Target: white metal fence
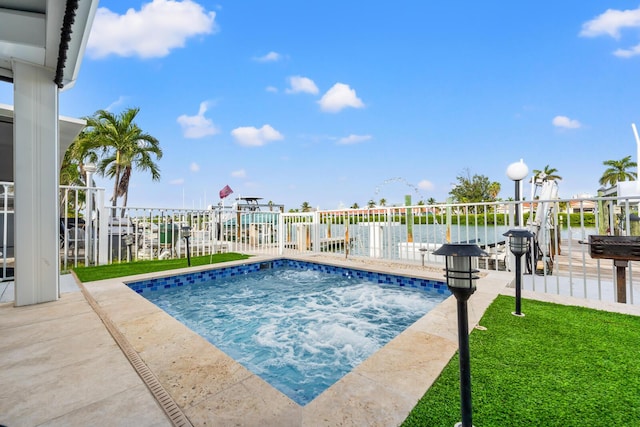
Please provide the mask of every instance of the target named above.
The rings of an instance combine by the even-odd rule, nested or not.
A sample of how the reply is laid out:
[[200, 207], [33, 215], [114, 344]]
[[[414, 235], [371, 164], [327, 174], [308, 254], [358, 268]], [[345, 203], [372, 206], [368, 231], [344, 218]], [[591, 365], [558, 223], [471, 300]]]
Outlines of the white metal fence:
[[[219, 206], [206, 210], [106, 206], [103, 188], [61, 187], [60, 249], [61, 267], [64, 271], [79, 265], [91, 265], [186, 256], [185, 230], [189, 232], [190, 256], [229, 252], [277, 255], [308, 253], [329, 253], [347, 257], [369, 258], [410, 264], [419, 267], [426, 264], [442, 264], [443, 260], [432, 252], [444, 243], [474, 243], [483, 247], [489, 256], [478, 261], [481, 269], [510, 270], [514, 261], [503, 234], [515, 226], [516, 210], [521, 223], [537, 235], [525, 260], [524, 287], [537, 291], [571, 295], [593, 299], [617, 301], [619, 271], [610, 259], [592, 259], [586, 242], [589, 235], [640, 236], [640, 218], [637, 211], [638, 200], [618, 197], [495, 202], [491, 203], [420, 205], [283, 213], [278, 207], [240, 204], [227, 207]], [[13, 275], [13, 188], [11, 183], [0, 183], [1, 280], [10, 280]], [[635, 295], [640, 292], [636, 261], [631, 261], [626, 269], [626, 302], [637, 303]]]
[[8, 182], [0, 182], [0, 273], [0, 280], [13, 278], [14, 272], [13, 264], [14, 256], [14, 197], [13, 184]]

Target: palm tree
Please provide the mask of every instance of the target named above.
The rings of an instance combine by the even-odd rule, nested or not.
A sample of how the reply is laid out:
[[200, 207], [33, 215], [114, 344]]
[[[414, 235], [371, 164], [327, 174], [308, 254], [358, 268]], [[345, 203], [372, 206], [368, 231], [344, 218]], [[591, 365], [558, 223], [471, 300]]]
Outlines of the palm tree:
[[83, 137], [83, 133], [74, 140], [65, 153], [61, 166], [60, 175], [60, 184], [74, 186], [87, 186], [90, 184], [86, 182], [86, 177], [85, 165], [89, 163], [97, 163], [98, 159], [98, 155], [95, 151], [96, 147], [91, 144], [91, 142]]
[[86, 118], [87, 126], [80, 137], [83, 145], [93, 151], [99, 150], [102, 156], [98, 164], [98, 172], [102, 175], [114, 179], [114, 192], [111, 200], [114, 208], [117, 204], [117, 197], [123, 197], [123, 206], [127, 206], [128, 192], [130, 179], [133, 168], [142, 171], [150, 171], [153, 180], [157, 182], [160, 178], [160, 171], [152, 156], [159, 160], [162, 156], [162, 151], [156, 138], [142, 131], [134, 121], [140, 108], [129, 108], [119, 115], [115, 115], [105, 110], [99, 110], [91, 117]]
[[375, 207], [376, 205], [375, 201], [372, 199], [370, 199], [368, 203], [368, 208], [371, 209]]
[[301, 212], [309, 212], [311, 210], [311, 206], [308, 201], [307, 203], [306, 201], [302, 203], [301, 208]]
[[631, 156], [629, 155], [620, 160], [608, 160], [603, 162], [603, 165], [608, 166], [599, 181], [600, 185], [608, 185], [613, 186], [619, 183], [617, 182], [637, 179], [637, 172], [628, 171], [628, 169], [638, 167], [636, 162], [631, 161]]
[[[96, 163], [98, 160], [98, 156], [91, 145], [88, 141], [78, 136], [72, 143], [67, 150], [64, 155], [60, 169], [60, 184], [63, 185], [83, 187], [92, 185], [87, 181], [87, 175], [85, 167], [88, 163]], [[74, 212], [78, 206], [83, 206], [86, 201], [86, 193], [83, 191], [73, 191], [65, 193], [65, 198], [61, 198], [61, 210], [65, 210], [70, 213]], [[67, 206], [64, 206], [66, 200]]]
[[359, 206], [357, 202], [355, 202], [351, 207], [351, 209], [359, 209]]
[[427, 204], [429, 205], [433, 205], [437, 203], [435, 198], [431, 197], [428, 199], [427, 200]]
[[383, 207], [386, 206], [387, 201], [386, 200], [385, 198], [381, 198], [379, 202], [379, 206]]
[[533, 170], [533, 179], [532, 177], [534, 183], [539, 179], [543, 181], [552, 181], [556, 180], [557, 181], [562, 180], [561, 176], [557, 175], [558, 170], [556, 168], [552, 168], [548, 165], [546, 165], [543, 170]]
[[489, 184], [489, 188], [488, 189], [490, 197], [495, 201], [496, 200], [501, 189], [501, 184], [497, 182], [493, 182]]

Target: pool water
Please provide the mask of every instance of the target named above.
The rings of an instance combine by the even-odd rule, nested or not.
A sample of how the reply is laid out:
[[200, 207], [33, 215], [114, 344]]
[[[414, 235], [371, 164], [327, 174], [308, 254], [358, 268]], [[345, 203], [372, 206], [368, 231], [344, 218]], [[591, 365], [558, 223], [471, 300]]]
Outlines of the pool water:
[[448, 295], [424, 288], [401, 287], [396, 284], [374, 283], [365, 279], [287, 267], [279, 267], [236, 276], [145, 293], [145, 297], [302, 406], [308, 403], [446, 298]]

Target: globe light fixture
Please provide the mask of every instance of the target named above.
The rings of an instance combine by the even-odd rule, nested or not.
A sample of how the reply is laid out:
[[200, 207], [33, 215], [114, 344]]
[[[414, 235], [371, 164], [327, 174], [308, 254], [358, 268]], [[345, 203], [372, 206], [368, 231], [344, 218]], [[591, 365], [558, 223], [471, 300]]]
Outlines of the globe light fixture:
[[515, 217], [514, 224], [517, 228], [520, 224], [520, 219], [519, 208], [521, 200], [520, 191], [521, 182], [528, 174], [529, 170], [527, 165], [526, 165], [521, 158], [520, 162], [516, 162], [509, 165], [506, 171], [507, 177], [515, 182]]

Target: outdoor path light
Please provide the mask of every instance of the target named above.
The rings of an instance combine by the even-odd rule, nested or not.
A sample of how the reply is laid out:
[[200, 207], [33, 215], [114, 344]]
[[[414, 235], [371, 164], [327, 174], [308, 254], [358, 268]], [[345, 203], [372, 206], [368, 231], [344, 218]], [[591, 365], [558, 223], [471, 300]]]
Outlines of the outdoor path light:
[[448, 288], [454, 295], [457, 301], [459, 352], [460, 378], [461, 420], [455, 427], [472, 427], [472, 410], [471, 387], [469, 342], [467, 301], [476, 289], [475, 281], [479, 277], [475, 275], [479, 270], [474, 268], [477, 263], [477, 257], [489, 256], [477, 244], [444, 244], [432, 254], [445, 256], [445, 274]]
[[124, 242], [127, 247], [127, 258], [128, 262], [131, 262], [132, 258], [132, 248], [131, 248], [134, 242], [134, 237], [132, 234], [128, 234], [123, 237]]
[[183, 226], [182, 229], [182, 234], [185, 239], [186, 243], [186, 251], [188, 264], [189, 268], [191, 265], [190, 256], [189, 239], [191, 235], [191, 228], [188, 226]]
[[93, 264], [95, 260], [93, 258], [93, 201], [94, 195], [92, 187], [93, 187], [93, 175], [97, 170], [97, 166], [92, 162], [84, 164], [84, 170], [86, 174], [86, 185], [87, 189], [85, 223], [85, 258], [87, 258], [89, 263]]
[[522, 276], [521, 267], [521, 257], [528, 252], [530, 245], [530, 238], [535, 235], [526, 229], [512, 229], [502, 235], [509, 238], [509, 245], [511, 252], [516, 256], [515, 279], [515, 283], [516, 303], [514, 315], [523, 317], [525, 315], [521, 311], [521, 280]]
[[520, 190], [521, 181], [526, 177], [529, 171], [527, 166], [522, 159], [518, 162], [516, 162], [509, 165], [506, 171], [507, 177], [515, 182], [515, 217], [514, 224], [517, 228], [520, 224], [519, 205], [521, 201]]

